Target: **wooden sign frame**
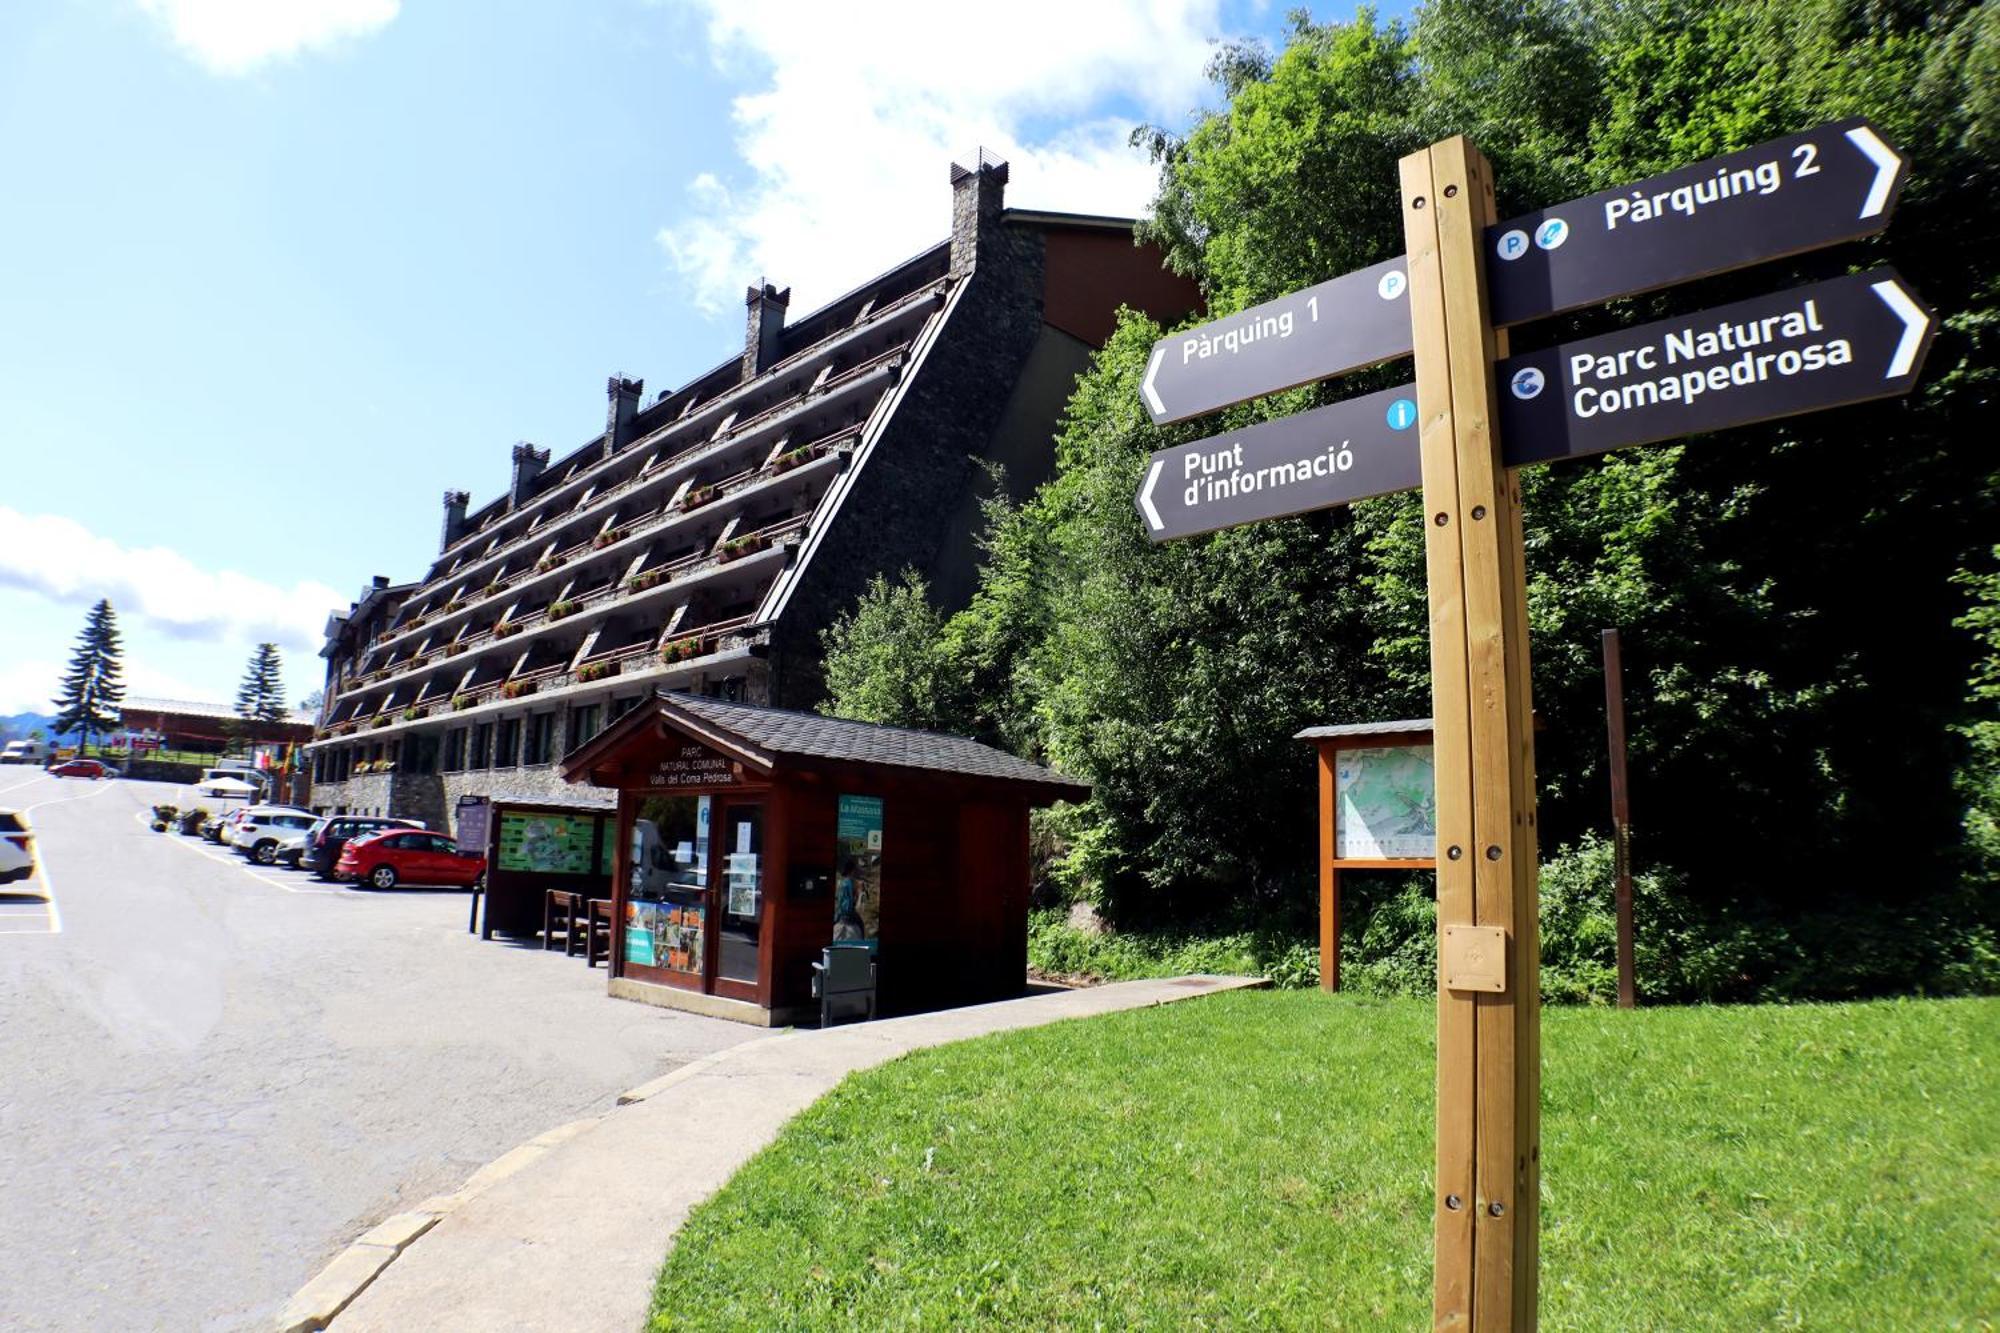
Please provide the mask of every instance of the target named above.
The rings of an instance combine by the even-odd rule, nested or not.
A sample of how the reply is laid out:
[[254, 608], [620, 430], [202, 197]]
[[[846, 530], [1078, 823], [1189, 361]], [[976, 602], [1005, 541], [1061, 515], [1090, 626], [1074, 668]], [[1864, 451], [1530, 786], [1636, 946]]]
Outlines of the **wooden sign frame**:
[[1337, 762], [1341, 751], [1368, 748], [1433, 745], [1432, 728], [1427, 720], [1364, 725], [1315, 727], [1299, 733], [1296, 738], [1311, 741], [1318, 751], [1319, 913], [1320, 989], [1332, 994], [1340, 989], [1340, 874], [1348, 870], [1435, 870], [1436, 858], [1345, 858], [1338, 856], [1337, 821]]

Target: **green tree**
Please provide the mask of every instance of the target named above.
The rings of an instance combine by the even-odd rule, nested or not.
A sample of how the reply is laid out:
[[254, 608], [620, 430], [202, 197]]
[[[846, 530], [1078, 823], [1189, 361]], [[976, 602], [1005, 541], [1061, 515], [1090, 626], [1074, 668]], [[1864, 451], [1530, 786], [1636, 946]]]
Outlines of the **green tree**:
[[276, 644], [267, 642], [259, 644], [250, 659], [235, 701], [235, 711], [243, 720], [259, 722], [283, 721], [288, 715], [283, 689], [281, 657]]
[[[1962, 984], [1972, 925], [1961, 888], [1966, 834], [1956, 784], [1970, 724], [1993, 703], [1964, 697], [1975, 648], [1951, 623], [1965, 608], [1952, 576], [1984, 565], [2000, 512], [1992, 332], [2000, 323], [1997, 69], [2000, 11], [1953, 0], [1726, 0], [1696, 7], [1651, 0], [1433, 0], [1409, 24], [1297, 22], [1281, 53], [1228, 47], [1210, 65], [1227, 103], [1183, 132], [1142, 129], [1162, 173], [1148, 236], [1227, 313], [1400, 252], [1396, 160], [1424, 143], [1464, 131], [1493, 158], [1506, 215], [1848, 115], [1871, 116], [1914, 162], [1894, 226], [1882, 238], [1591, 310], [1515, 334], [1525, 347], [1713, 305], [1892, 258], [1946, 316], [1921, 387], [1911, 398], [1740, 429], [1726, 436], [1534, 469], [1524, 473], [1543, 846], [1579, 845], [1605, 818], [1600, 629], [1625, 630], [1634, 807], [1652, 873], [1680, 898], [1676, 940], [1715, 955], [1685, 964], [1703, 995], [1842, 994]], [[1068, 813], [1071, 880], [1125, 921], [1231, 908], [1311, 913], [1311, 764], [1292, 732], [1314, 722], [1427, 715], [1429, 694], [1421, 514], [1408, 495], [1153, 548], [1134, 521], [1130, 500], [1151, 450], [1389, 383], [1408, 367], [1354, 376], [1164, 430], [1148, 424], [1137, 393], [1154, 327], [1130, 314], [1071, 398], [1053, 482], [997, 525], [980, 593], [908, 657], [942, 657], [1004, 740], [1093, 782], [1093, 800]], [[1365, 900], [1348, 917], [1370, 939]]]
[[957, 706], [963, 696], [954, 667], [942, 649], [944, 617], [930, 602], [925, 581], [911, 568], [893, 583], [878, 573], [852, 612], [840, 618], [823, 633], [824, 669], [832, 715], [859, 720], [948, 731], [961, 729]]
[[122, 679], [122, 645], [114, 611], [108, 599], [100, 599], [89, 612], [55, 702], [59, 713], [53, 728], [57, 735], [81, 732], [80, 753], [87, 753], [91, 737], [113, 731], [120, 723], [118, 709], [125, 694]]

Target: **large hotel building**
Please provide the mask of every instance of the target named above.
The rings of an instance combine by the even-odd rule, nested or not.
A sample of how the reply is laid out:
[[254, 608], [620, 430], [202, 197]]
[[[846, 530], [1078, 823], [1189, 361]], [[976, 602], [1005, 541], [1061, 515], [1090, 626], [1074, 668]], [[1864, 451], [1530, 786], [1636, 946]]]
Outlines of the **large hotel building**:
[[821, 633], [878, 574], [917, 568], [945, 606], [961, 604], [974, 584], [985, 463], [1001, 463], [1011, 491], [1022, 495], [1051, 474], [1057, 421], [1077, 376], [1111, 332], [1120, 304], [1175, 322], [1199, 301], [1193, 284], [1164, 270], [1158, 252], [1134, 245], [1130, 220], [1005, 209], [1006, 164], [951, 169], [951, 237], [818, 310], [788, 322], [789, 292], [767, 285], [749, 290], [743, 352], [686, 385], [646, 400], [642, 381], [613, 377], [603, 430], [561, 458], [528, 444], [515, 445], [507, 490], [474, 510], [465, 492], [446, 492], [440, 555], [416, 583], [379, 579], [327, 626], [325, 701], [309, 756], [315, 809], [408, 815], [445, 829], [459, 795], [572, 803], [600, 799], [595, 790], [566, 788], [553, 763], [658, 688], [806, 710], [822, 702]]

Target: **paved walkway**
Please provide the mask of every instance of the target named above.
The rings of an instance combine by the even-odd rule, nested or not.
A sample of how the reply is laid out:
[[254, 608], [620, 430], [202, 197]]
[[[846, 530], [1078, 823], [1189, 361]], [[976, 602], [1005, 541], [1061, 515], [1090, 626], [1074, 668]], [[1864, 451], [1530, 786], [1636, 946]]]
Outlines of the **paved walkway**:
[[1191, 976], [1116, 984], [832, 1029], [779, 1034], [720, 1052], [631, 1091], [616, 1111], [552, 1131], [489, 1165], [455, 1195], [430, 1200], [363, 1237], [296, 1298], [286, 1322], [291, 1328], [316, 1328], [362, 1286], [334, 1323], [335, 1333], [375, 1330], [588, 1330], [638, 1330], [648, 1311], [652, 1285], [668, 1242], [693, 1206], [714, 1192], [794, 1116], [849, 1075], [911, 1051], [986, 1034], [1201, 996], [1261, 982], [1235, 977]]

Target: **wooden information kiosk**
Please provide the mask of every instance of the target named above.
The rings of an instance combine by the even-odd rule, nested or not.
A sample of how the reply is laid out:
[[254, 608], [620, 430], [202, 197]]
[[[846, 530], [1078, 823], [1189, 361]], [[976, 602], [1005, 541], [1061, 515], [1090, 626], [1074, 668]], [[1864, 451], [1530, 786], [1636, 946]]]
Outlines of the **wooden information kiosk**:
[[1331, 992], [1339, 990], [1340, 874], [1342, 870], [1435, 870], [1436, 812], [1432, 722], [1427, 719], [1306, 728], [1294, 738], [1313, 742], [1318, 752], [1319, 934], [1321, 989]]
[[1034, 764], [963, 738], [663, 692], [634, 709], [563, 760], [563, 777], [619, 792], [613, 865], [612, 995], [764, 1024], [784, 1024], [811, 1012], [812, 963], [836, 940], [868, 944], [877, 962], [879, 1012], [889, 1014], [1011, 997], [1025, 990], [1030, 808], [1087, 797], [1089, 787]]

